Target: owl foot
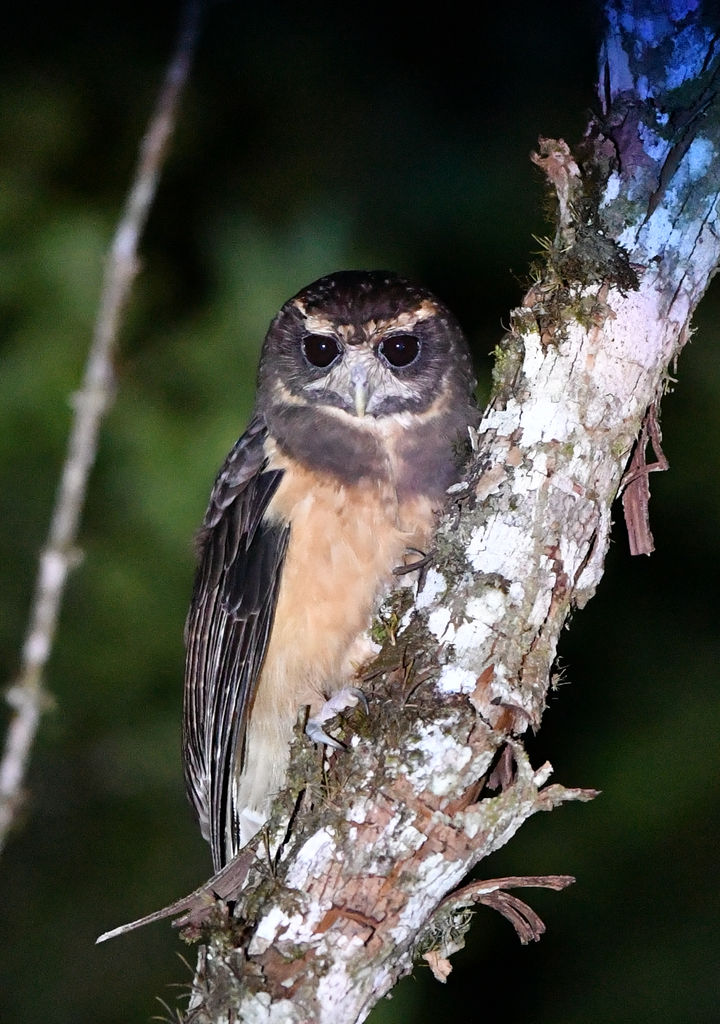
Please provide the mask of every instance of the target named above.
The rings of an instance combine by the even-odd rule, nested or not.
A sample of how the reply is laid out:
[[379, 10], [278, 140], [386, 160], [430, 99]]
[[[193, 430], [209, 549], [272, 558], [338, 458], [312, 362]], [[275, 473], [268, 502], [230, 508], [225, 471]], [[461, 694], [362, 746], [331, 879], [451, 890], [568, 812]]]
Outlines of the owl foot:
[[343, 712], [360, 704], [367, 715], [369, 710], [367, 700], [363, 692], [358, 687], [347, 687], [340, 690], [324, 703], [318, 714], [308, 719], [305, 729], [306, 733], [313, 742], [326, 745], [339, 750], [347, 749], [346, 745], [330, 736], [324, 729], [325, 724]]

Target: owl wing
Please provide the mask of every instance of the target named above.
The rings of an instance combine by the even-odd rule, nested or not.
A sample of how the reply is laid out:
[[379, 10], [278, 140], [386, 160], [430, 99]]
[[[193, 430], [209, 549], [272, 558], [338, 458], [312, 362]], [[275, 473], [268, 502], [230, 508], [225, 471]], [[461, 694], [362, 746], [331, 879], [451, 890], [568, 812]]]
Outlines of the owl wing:
[[288, 525], [266, 523], [263, 517], [280, 481], [283, 471], [267, 470], [263, 444], [268, 433], [262, 419], [256, 416], [227, 458], [215, 482], [199, 538], [199, 561], [186, 628], [186, 663], [183, 726], [183, 756], [187, 789], [205, 837], [210, 842], [216, 871], [226, 862], [226, 832], [234, 817], [232, 794], [234, 776], [244, 758], [244, 744], [248, 717], [268, 643], [289, 534]]

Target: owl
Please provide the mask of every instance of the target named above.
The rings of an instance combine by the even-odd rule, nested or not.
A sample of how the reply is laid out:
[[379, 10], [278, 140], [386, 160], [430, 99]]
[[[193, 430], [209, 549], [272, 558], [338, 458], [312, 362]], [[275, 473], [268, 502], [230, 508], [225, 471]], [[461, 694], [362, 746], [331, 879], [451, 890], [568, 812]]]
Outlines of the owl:
[[473, 369], [468, 347], [454, 316], [432, 293], [389, 272], [342, 271], [319, 279], [285, 303], [270, 325], [261, 353], [254, 410], [250, 423], [229, 454], [216, 479], [198, 539], [198, 565], [186, 629], [183, 754], [187, 790], [218, 871], [251, 839], [268, 817], [272, 799], [285, 783], [291, 741], [300, 710], [309, 708], [308, 732], [317, 741], [334, 743], [323, 725], [339, 707], [353, 702], [358, 670], [371, 652], [367, 631], [374, 611], [393, 581], [395, 568], [427, 551], [449, 486], [459, 479], [469, 426], [477, 424]]

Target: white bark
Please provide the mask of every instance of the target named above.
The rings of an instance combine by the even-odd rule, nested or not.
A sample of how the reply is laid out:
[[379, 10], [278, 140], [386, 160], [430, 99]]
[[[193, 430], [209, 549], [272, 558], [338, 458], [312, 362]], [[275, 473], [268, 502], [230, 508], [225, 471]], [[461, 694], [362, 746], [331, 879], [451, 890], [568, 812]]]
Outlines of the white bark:
[[[438, 534], [437, 555], [411, 611], [402, 593], [386, 612], [391, 636], [368, 688], [372, 715], [355, 719], [351, 752], [332, 758], [327, 778], [313, 771], [303, 805], [276, 857], [259, 853], [231, 919], [196, 925], [204, 940], [188, 1021], [360, 1021], [420, 954], [442, 975], [448, 954], [461, 946], [469, 906], [486, 892], [477, 886], [445, 900], [478, 861], [507, 841], [530, 815], [586, 793], [546, 785], [551, 766], [532, 769], [522, 747], [521, 734], [542, 720], [560, 631], [571, 608], [584, 606], [600, 582], [611, 529], [611, 507], [648, 411], [659, 405], [671, 365], [690, 335], [690, 318], [720, 260], [718, 221], [720, 123], [714, 106], [715, 46], [712, 27], [704, 25], [701, 12], [657, 12], [658, 3], [611, 2], [600, 73], [603, 120], [590, 125], [583, 146], [574, 157], [564, 143], [543, 141], [538, 159], [558, 193], [558, 230], [542, 273], [512, 317], [511, 331], [498, 350], [495, 394], [479, 428], [474, 464]], [[296, 760], [308, 748], [296, 743]]]

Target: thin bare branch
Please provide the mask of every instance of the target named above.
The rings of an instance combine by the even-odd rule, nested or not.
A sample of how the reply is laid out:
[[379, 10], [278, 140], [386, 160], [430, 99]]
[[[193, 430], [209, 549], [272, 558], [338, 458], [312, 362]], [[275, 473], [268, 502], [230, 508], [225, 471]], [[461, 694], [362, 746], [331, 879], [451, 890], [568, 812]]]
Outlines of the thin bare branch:
[[169, 64], [147, 132], [142, 141], [133, 181], [110, 249], [95, 326], [81, 390], [73, 398], [73, 422], [47, 540], [40, 556], [35, 592], [18, 675], [6, 696], [13, 710], [0, 763], [0, 852], [3, 848], [22, 802], [23, 786], [32, 747], [42, 713], [52, 703], [42, 677], [53, 646], [66, 580], [79, 558], [75, 545], [90, 472], [96, 456], [100, 424], [113, 396], [114, 381], [113, 362], [121, 320], [138, 267], [137, 253], [175, 122], [180, 97], [188, 77], [198, 34], [201, 6], [200, 0], [189, 0], [185, 5], [175, 51]]

